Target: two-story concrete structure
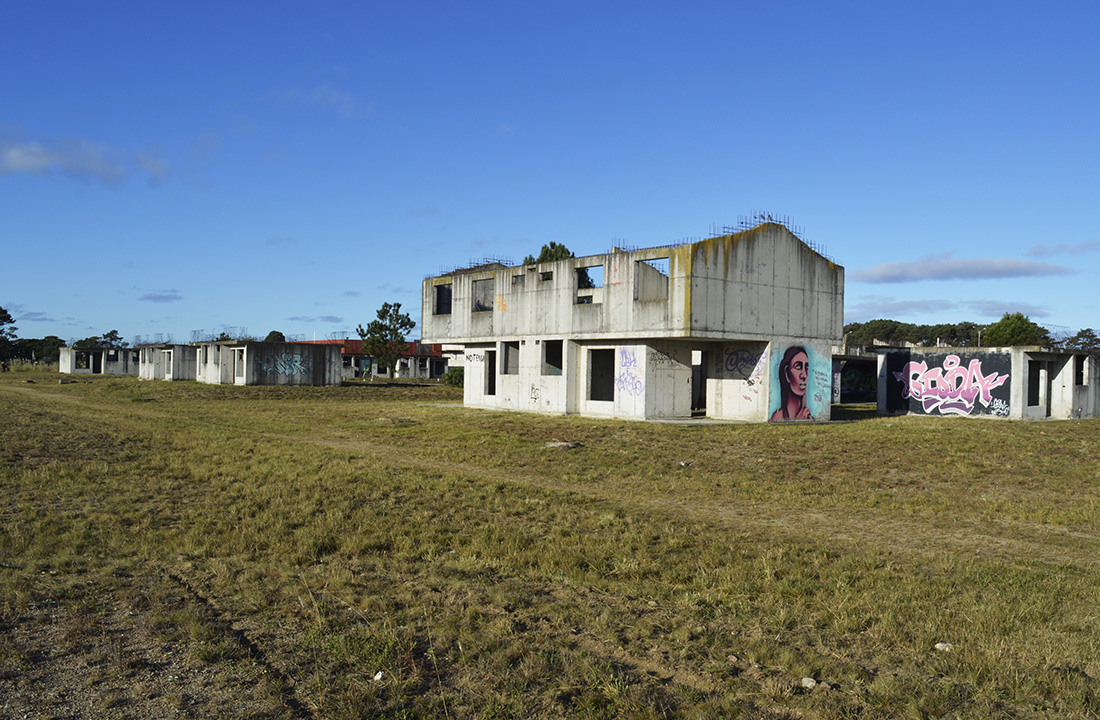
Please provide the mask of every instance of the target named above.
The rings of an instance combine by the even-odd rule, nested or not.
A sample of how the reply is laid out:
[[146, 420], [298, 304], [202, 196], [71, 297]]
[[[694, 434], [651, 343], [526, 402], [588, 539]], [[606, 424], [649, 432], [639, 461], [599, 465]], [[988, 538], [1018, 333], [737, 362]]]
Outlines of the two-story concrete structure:
[[429, 278], [423, 282], [422, 341], [463, 346], [466, 406], [646, 419], [703, 416], [750, 421], [801, 419], [827, 420], [830, 415], [833, 346], [842, 343], [844, 269], [809, 247], [783, 224], [765, 223], [742, 232], [674, 246], [627, 251], [514, 267], [493, 264]]

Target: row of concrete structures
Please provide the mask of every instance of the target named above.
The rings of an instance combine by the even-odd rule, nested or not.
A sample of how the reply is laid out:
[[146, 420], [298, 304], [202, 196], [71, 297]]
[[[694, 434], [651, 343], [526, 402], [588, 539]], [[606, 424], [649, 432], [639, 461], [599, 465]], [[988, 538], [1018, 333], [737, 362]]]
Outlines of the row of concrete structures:
[[305, 342], [214, 341], [185, 344], [160, 343], [129, 348], [61, 348], [59, 371], [63, 373], [80, 374], [136, 374], [144, 380], [189, 380], [213, 384], [331, 386], [353, 378], [370, 377], [424, 379], [441, 377], [448, 367], [440, 347], [410, 341], [394, 369], [380, 367], [377, 361], [364, 353], [361, 340], [346, 339]]
[[[698, 417], [751, 422], [829, 421], [843, 366], [844, 269], [809, 246], [782, 224], [768, 222], [737, 233], [676, 245], [629, 251], [614, 248], [607, 254], [510, 267], [495, 262], [426, 278], [422, 287], [422, 333], [425, 342], [443, 344], [445, 351], [456, 352], [465, 368], [464, 405], [471, 407], [653, 420]], [[1100, 388], [1094, 356], [1035, 348], [927, 349], [883, 352], [864, 360], [876, 376], [878, 412], [969, 415], [1012, 418], [1095, 417], [1100, 411]]]

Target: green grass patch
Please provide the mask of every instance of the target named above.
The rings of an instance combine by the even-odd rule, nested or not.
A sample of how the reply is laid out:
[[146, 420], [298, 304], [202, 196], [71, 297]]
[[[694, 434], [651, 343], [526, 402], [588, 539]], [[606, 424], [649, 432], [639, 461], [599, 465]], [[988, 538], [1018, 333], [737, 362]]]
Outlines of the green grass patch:
[[[454, 406], [462, 391], [444, 386], [360, 385], [341, 388], [237, 388], [95, 376], [59, 386], [54, 375], [23, 373], [0, 380], [0, 513], [0, 695], [28, 698], [49, 663], [94, 663], [93, 683], [120, 713], [161, 704], [199, 715], [235, 697], [257, 716], [374, 717], [1093, 717], [1096, 711], [1098, 562], [1099, 422], [1008, 423], [926, 418], [874, 418], [855, 410], [848, 422], [819, 425], [671, 425], [476, 411]], [[151, 668], [180, 679], [171, 688], [152, 689]], [[547, 448], [554, 439], [581, 443], [576, 449]], [[153, 647], [169, 648], [180, 674]]]

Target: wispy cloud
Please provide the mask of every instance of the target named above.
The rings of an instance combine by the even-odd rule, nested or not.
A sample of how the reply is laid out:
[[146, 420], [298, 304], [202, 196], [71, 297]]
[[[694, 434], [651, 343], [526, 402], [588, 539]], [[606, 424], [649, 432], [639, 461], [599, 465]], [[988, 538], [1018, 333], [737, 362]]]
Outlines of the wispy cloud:
[[1069, 245], [1064, 243], [1053, 245], [1038, 245], [1033, 248], [1026, 254], [1031, 257], [1045, 257], [1053, 255], [1064, 254], [1076, 255], [1083, 253], [1095, 252], [1100, 251], [1100, 241], [1089, 241], [1073, 245]]
[[349, 297], [362, 297], [362, 292], [349, 290], [344, 292], [342, 296]]
[[984, 317], [999, 318], [1006, 313], [1021, 313], [1032, 318], [1041, 317], [1050, 317], [1051, 313], [1043, 307], [1026, 303], [1015, 301], [981, 300], [983, 301], [969, 301], [961, 303], [973, 312]]
[[171, 166], [161, 153], [158, 147], [150, 147], [135, 153], [135, 160], [138, 165], [148, 175], [149, 185], [157, 186], [167, 178], [171, 171]]
[[279, 89], [272, 92], [272, 97], [278, 101], [289, 105], [310, 106], [320, 107], [332, 110], [345, 119], [370, 115], [370, 108], [362, 104], [351, 94], [328, 83], [323, 83], [310, 88], [305, 88], [300, 86]]
[[25, 312], [15, 316], [16, 321], [35, 322], [57, 322], [57, 319], [43, 312]]
[[847, 279], [855, 282], [878, 283], [901, 283], [931, 280], [970, 280], [997, 279], [1075, 274], [1076, 270], [1043, 262], [1008, 258], [954, 258], [945, 254], [912, 262], [890, 262], [852, 273]]
[[409, 210], [407, 214], [411, 217], [438, 217], [441, 215], [441, 211], [437, 208], [430, 206], [423, 207]]
[[336, 316], [326, 315], [321, 316], [292, 316], [287, 318], [287, 321], [305, 323], [319, 323], [317, 322], [335, 324], [342, 323], [344, 318]]
[[928, 323], [927, 316], [954, 311], [961, 315], [972, 315], [981, 318], [1000, 318], [1006, 313], [1014, 313], [1019, 312], [1033, 318], [1041, 318], [1050, 317], [1050, 312], [1045, 307], [1017, 301], [989, 300], [952, 301], [938, 298], [932, 299], [898, 300], [889, 296], [864, 295], [859, 297], [858, 301], [845, 307], [845, 322], [864, 322], [872, 319], [883, 318], [894, 319], [909, 318], [918, 324]]
[[86, 182], [97, 181], [110, 185], [122, 181], [126, 176], [126, 171], [118, 158], [119, 152], [103, 144], [82, 140], [62, 139], [49, 142], [4, 140], [0, 141], [0, 174], [26, 174], [42, 176], [61, 175]]
[[169, 303], [182, 300], [183, 296], [175, 289], [148, 292], [138, 298], [138, 301], [157, 303]]
[[845, 308], [845, 320], [849, 322], [860, 322], [877, 318], [888, 318], [892, 319], [950, 311], [958, 307], [955, 302], [941, 299], [923, 300], [897, 300], [891, 297], [875, 296], [861, 296], [858, 302]]
[[110, 186], [124, 182], [134, 170], [148, 177], [150, 184], [157, 185], [169, 176], [171, 169], [170, 164], [155, 146], [132, 152], [85, 139], [62, 138], [50, 140], [29, 140], [0, 137], [0, 175], [24, 174], [45, 177], [59, 176], [84, 182], [97, 182]]
[[499, 123], [496, 128], [496, 133], [500, 135], [509, 136], [515, 135], [518, 129], [515, 125], [509, 123], [505, 123]]

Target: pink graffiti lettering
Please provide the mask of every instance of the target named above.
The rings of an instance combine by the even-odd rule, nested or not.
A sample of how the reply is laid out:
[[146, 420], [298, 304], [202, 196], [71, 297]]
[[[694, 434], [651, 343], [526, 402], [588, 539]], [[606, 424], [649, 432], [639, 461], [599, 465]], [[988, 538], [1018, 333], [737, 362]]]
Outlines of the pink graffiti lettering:
[[1010, 376], [994, 372], [987, 375], [982, 374], [980, 359], [972, 359], [965, 368], [957, 355], [950, 355], [945, 358], [942, 368], [936, 367], [929, 369], [926, 362], [908, 362], [901, 372], [892, 373], [902, 385], [902, 397], [920, 400], [925, 412], [937, 411], [943, 414], [968, 415], [974, 410], [976, 400], [988, 408], [993, 400], [991, 392], [1005, 383]]

